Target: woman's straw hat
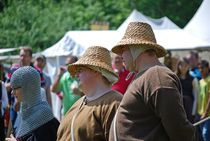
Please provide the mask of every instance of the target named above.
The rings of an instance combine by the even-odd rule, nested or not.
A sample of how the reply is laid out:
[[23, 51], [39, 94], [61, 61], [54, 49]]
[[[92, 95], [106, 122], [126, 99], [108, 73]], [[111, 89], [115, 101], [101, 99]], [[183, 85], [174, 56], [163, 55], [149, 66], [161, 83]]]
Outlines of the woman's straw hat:
[[157, 57], [162, 57], [166, 55], [166, 50], [161, 46], [156, 43], [156, 39], [152, 29], [150, 25], [146, 23], [138, 22], [131, 22], [128, 26], [124, 35], [120, 42], [115, 46], [112, 48], [112, 52], [119, 54], [122, 50], [122, 48], [126, 46], [129, 47], [148, 47], [148, 49], [154, 49], [156, 53]]
[[111, 60], [110, 51], [107, 49], [103, 47], [97, 46], [92, 46], [87, 49], [82, 57], [76, 62], [68, 66], [68, 70], [72, 76], [76, 76], [75, 75], [79, 68], [83, 67], [87, 67], [88, 68], [93, 69], [99, 72], [105, 77], [112, 83], [116, 82], [118, 79], [118, 75], [114, 73], [113, 69], [111, 65]]

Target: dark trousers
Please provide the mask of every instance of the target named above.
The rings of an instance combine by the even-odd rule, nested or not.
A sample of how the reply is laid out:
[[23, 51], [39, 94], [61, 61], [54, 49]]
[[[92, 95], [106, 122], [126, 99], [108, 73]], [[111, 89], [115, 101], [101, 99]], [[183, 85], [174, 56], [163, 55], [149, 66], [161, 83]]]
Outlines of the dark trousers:
[[[200, 125], [196, 126], [196, 141], [204, 141], [202, 135], [202, 131], [200, 127]], [[196, 115], [195, 119], [195, 123], [199, 121], [200, 121], [200, 115]]]
[[4, 141], [5, 137], [5, 133], [4, 122], [4, 117], [0, 117], [0, 141]]

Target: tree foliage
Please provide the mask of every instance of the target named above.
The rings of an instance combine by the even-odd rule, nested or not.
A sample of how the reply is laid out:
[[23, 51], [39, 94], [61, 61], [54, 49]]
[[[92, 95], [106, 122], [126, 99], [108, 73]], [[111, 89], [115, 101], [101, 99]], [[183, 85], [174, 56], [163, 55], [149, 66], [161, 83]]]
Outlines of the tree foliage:
[[52, 45], [60, 39], [67, 31], [72, 30], [90, 30], [90, 23], [93, 21], [98, 21], [109, 22], [110, 29], [117, 29], [119, 25], [123, 22], [134, 8], [140, 11], [148, 16], [155, 18], [159, 18], [163, 16], [167, 16], [173, 21], [181, 27], [183, 27], [191, 18], [199, 6], [202, 1], [200, 0], [193, 0], [190, 2], [187, 0], [123, 0], [121, 1], [107, 0], [42, 0], [0, 0], [0, 48], [6, 48], [17, 47], [23, 45], [27, 45], [31, 46], [36, 50], [42, 50]]

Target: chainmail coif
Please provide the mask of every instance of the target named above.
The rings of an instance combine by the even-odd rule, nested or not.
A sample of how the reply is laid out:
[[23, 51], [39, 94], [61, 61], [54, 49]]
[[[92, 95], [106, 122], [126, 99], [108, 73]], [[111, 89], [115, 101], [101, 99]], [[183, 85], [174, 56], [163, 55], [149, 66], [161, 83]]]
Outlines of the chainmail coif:
[[51, 109], [46, 101], [42, 101], [41, 98], [41, 85], [40, 76], [37, 70], [30, 66], [25, 66], [27, 67], [22, 67], [15, 71], [12, 76], [11, 81], [11, 85], [12, 89], [21, 88], [22, 90], [22, 100], [20, 110], [20, 119], [19, 124], [17, 128], [16, 137], [21, 137], [31, 132], [49, 121], [54, 118]]

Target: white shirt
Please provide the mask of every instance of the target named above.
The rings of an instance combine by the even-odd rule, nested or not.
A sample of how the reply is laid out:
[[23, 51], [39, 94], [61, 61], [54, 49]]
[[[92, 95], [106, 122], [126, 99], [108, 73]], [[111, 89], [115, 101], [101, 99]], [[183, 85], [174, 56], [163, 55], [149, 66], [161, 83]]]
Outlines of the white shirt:
[[3, 115], [4, 115], [4, 111], [3, 108], [6, 108], [8, 105], [8, 97], [5, 85], [4, 86], [4, 82], [1, 82], [2, 88], [2, 98], [0, 100], [2, 103], [1, 110]]

